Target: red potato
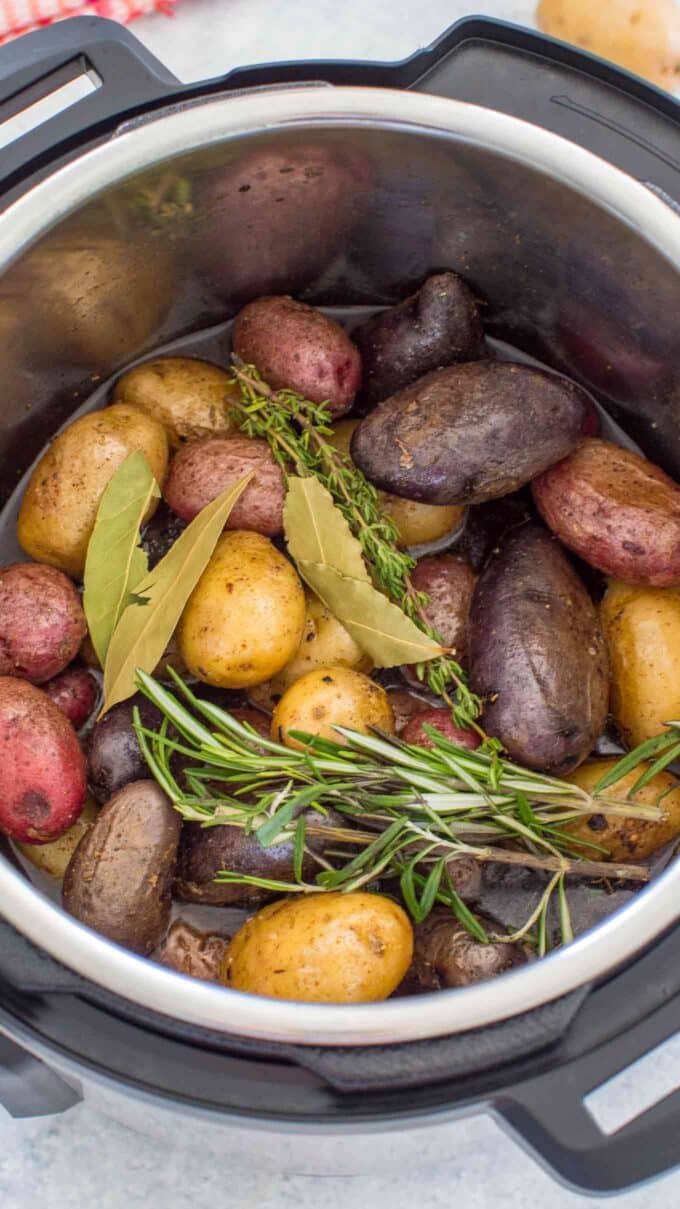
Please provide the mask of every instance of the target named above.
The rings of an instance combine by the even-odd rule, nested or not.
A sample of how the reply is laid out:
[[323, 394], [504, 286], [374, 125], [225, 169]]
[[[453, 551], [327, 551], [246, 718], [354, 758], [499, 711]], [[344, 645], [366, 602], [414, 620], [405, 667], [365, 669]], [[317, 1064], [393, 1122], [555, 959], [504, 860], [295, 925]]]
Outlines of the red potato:
[[458, 662], [465, 662], [467, 647], [467, 623], [476, 577], [465, 559], [455, 553], [438, 556], [429, 556], [419, 559], [411, 577], [414, 588], [427, 594], [430, 598], [425, 610], [427, 618], [446, 646], [453, 648]]
[[68, 669], [44, 685], [43, 690], [59, 708], [76, 730], [81, 728], [92, 714], [99, 695], [99, 687], [97, 681], [86, 668], [77, 667]]
[[545, 522], [563, 543], [593, 567], [626, 583], [662, 587], [680, 586], [680, 486], [661, 470], [642, 456], [603, 440], [591, 438], [584, 440], [572, 454], [537, 477], [532, 484], [534, 501]]
[[406, 743], [428, 748], [434, 748], [433, 738], [424, 730], [425, 725], [431, 726], [438, 731], [447, 739], [453, 743], [465, 748], [473, 750], [479, 746], [481, 740], [473, 731], [456, 727], [452, 719], [450, 711], [444, 708], [429, 708], [412, 716], [401, 733], [401, 739]]
[[400, 736], [405, 727], [414, 714], [422, 713], [428, 706], [427, 700], [412, 693], [405, 689], [395, 688], [387, 690], [388, 699], [394, 715], [395, 733]]
[[189, 522], [210, 502], [252, 470], [255, 474], [232, 510], [226, 528], [254, 531], [268, 537], [278, 536], [282, 532], [285, 489], [282, 471], [276, 462], [266, 441], [247, 437], [210, 438], [187, 444], [177, 453], [171, 463], [164, 491], [164, 497], [170, 508], [183, 520]]
[[12, 564], [0, 569], [0, 676], [16, 676], [38, 685], [59, 674], [76, 656], [87, 629], [80, 598], [73, 584], [64, 573], [50, 566], [29, 562]]
[[42, 843], [56, 839], [71, 827], [82, 811], [86, 795], [86, 764], [75, 731], [59, 708], [44, 692], [23, 680], [0, 676], [0, 831], [19, 842]]
[[248, 364], [254, 364], [267, 383], [275, 389], [291, 389], [316, 403], [328, 402], [331, 414], [337, 418], [349, 410], [361, 381], [361, 359], [359, 351], [339, 325], [319, 311], [288, 296], [271, 296], [257, 299], [244, 307], [235, 319], [232, 336], [233, 351]]

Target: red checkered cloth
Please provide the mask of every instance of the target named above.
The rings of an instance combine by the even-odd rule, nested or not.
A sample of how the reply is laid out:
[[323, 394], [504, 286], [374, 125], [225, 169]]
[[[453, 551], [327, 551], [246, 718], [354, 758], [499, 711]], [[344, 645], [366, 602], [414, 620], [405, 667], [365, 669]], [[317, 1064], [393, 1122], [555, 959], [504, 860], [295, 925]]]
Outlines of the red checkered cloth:
[[175, 0], [0, 0], [0, 43], [27, 32], [67, 17], [95, 15], [126, 23], [154, 11], [170, 12]]

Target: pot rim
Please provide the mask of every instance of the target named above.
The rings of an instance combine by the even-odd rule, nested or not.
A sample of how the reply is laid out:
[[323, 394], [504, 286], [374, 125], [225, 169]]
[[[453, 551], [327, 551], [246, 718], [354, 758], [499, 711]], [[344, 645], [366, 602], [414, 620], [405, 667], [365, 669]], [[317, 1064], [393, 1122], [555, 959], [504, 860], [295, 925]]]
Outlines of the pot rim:
[[[482, 1027], [525, 1012], [603, 976], [630, 959], [680, 918], [680, 861], [634, 898], [632, 902], [564, 949], [485, 984], [365, 1005], [302, 1004], [262, 998], [195, 980], [133, 954], [93, 932], [35, 889], [4, 857], [0, 857], [0, 904], [5, 917], [33, 942], [82, 976], [130, 1001], [197, 1026], [258, 1039], [302, 1044], [355, 1046], [418, 1040]], [[4, 270], [37, 238], [101, 190], [169, 158], [247, 134], [268, 133], [287, 128], [375, 126], [468, 141], [525, 164], [582, 193], [634, 229], [680, 270], [680, 216], [642, 185], [589, 152], [545, 130], [490, 109], [428, 95], [371, 88], [306, 86], [228, 95], [153, 114], [122, 127], [111, 138], [62, 167], [8, 207], [0, 217], [0, 272]]]

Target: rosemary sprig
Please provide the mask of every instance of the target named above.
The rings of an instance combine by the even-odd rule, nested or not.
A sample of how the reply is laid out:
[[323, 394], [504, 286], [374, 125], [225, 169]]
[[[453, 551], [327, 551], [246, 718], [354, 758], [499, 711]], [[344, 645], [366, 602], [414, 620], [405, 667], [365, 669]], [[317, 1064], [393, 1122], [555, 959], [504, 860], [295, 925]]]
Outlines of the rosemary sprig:
[[[141, 670], [137, 686], [162, 712], [163, 722], [157, 731], [144, 727], [136, 710], [135, 729], [150, 770], [184, 819], [209, 826], [227, 823], [255, 834], [263, 847], [289, 840], [294, 844], [295, 881], [279, 882], [225, 869], [216, 880], [257, 885], [279, 893], [353, 891], [379, 877], [397, 878], [416, 919], [423, 918], [436, 901], [447, 903], [463, 923], [470, 913], [459, 901], [450, 879], [457, 858], [466, 853], [481, 861], [497, 861], [547, 870], [552, 876], [538, 907], [516, 936], [523, 937], [538, 922], [540, 948], [549, 898], [557, 888], [563, 936], [569, 940], [571, 929], [564, 882], [566, 873], [595, 878], [615, 877], [644, 882], [650, 877], [646, 867], [580, 859], [560, 825], [587, 813], [620, 814], [654, 820], [663, 816], [658, 806], [623, 805], [573, 784], [514, 765], [493, 752], [463, 750], [432, 729], [433, 749], [411, 746], [388, 736], [360, 734], [338, 726], [344, 744], [303, 734], [304, 750], [291, 749], [263, 737], [219, 707], [196, 697], [175, 672], [170, 672], [185, 702]], [[306, 841], [318, 833], [339, 846], [331, 851], [335, 863], [318, 856]], [[316, 858], [320, 868], [311, 882], [301, 880], [303, 851]], [[347, 818], [347, 827], [329, 827], [320, 816], [330, 808]], [[173, 771], [178, 755], [184, 765], [181, 786]], [[307, 816], [301, 827], [300, 816], [310, 810], [320, 812], [319, 824]]]
[[[290, 390], [273, 391], [262, 379], [255, 367], [246, 365], [234, 355], [232, 373], [241, 394], [241, 401], [232, 406], [236, 420], [247, 435], [266, 439], [284, 474], [293, 466], [299, 475], [314, 475], [327, 488], [358, 541], [376, 584], [421, 630], [440, 643], [441, 639], [426, 617], [428, 596], [414, 587], [411, 576], [417, 560], [398, 548], [398, 531], [393, 521], [381, 508], [377, 491], [349, 457], [335, 449], [328, 439], [333, 435], [332, 419], [326, 403], [316, 404]], [[417, 665], [417, 677], [450, 706], [456, 726], [472, 727], [483, 735], [477, 723], [483, 703], [469, 688], [464, 671], [454, 657], [455, 652], [449, 652], [437, 658]]]

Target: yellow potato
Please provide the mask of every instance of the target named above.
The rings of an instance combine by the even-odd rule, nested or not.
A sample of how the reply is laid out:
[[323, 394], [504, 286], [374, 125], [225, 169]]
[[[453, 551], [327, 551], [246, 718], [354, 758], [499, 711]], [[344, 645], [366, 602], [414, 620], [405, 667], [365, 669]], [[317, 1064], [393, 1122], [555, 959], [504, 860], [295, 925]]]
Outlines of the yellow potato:
[[295, 570], [269, 539], [255, 532], [234, 530], [222, 535], [204, 572], [187, 602], [178, 627], [179, 651], [190, 673], [209, 684], [227, 688], [244, 688], [259, 684], [277, 674], [289, 661], [299, 646], [305, 619], [305, 601], [303, 588]]
[[[459, 505], [431, 505], [409, 500], [384, 492], [378, 492], [381, 507], [393, 520], [399, 532], [400, 546], [407, 548], [430, 544], [446, 536], [461, 525], [465, 514], [465, 508]], [[345, 420], [335, 425], [331, 443], [341, 452], [349, 455], [351, 437], [360, 420]]]
[[229, 374], [217, 366], [201, 360], [177, 357], [165, 357], [143, 363], [126, 372], [116, 383], [112, 398], [113, 403], [124, 403], [137, 408], [160, 422], [165, 428], [170, 443], [175, 449], [185, 440], [191, 441], [210, 436], [227, 436], [235, 431], [235, 426], [229, 415], [230, 398], [236, 400], [239, 396], [238, 389], [231, 383]]
[[394, 716], [386, 691], [363, 673], [341, 666], [327, 666], [317, 668], [298, 679], [285, 693], [277, 705], [272, 718], [272, 737], [292, 748], [301, 749], [303, 745], [288, 735], [287, 731], [296, 730], [343, 742], [333, 727], [340, 725], [366, 734], [374, 727], [394, 734]]
[[272, 711], [286, 690], [302, 676], [319, 666], [331, 665], [348, 667], [360, 671], [369, 672], [373, 665], [371, 659], [355, 641], [340, 622], [314, 593], [306, 589], [306, 614], [304, 631], [300, 645], [292, 659], [280, 673], [271, 680], [252, 689], [249, 695], [254, 704], [268, 712]]
[[374, 1002], [386, 999], [398, 986], [410, 965], [413, 949], [412, 927], [404, 910], [391, 900], [375, 894], [357, 892], [348, 894], [332, 893], [309, 894], [277, 901], [267, 906], [246, 922], [230, 943], [220, 971], [220, 982], [236, 989], [269, 997], [307, 1002], [348, 1003]]
[[[655, 805], [659, 796], [667, 790], [671, 790], [658, 805], [664, 811], [664, 819], [656, 821], [602, 814], [585, 815], [561, 828], [580, 840], [597, 844], [606, 849], [606, 855], [592, 848], [574, 849], [586, 859], [610, 859], [617, 862], [629, 863], [643, 860], [680, 834], [680, 783], [668, 773], [659, 773], [630, 799], [632, 804]], [[617, 763], [615, 759], [588, 761], [565, 779], [591, 791], [596, 783]], [[628, 792], [648, 763], [625, 775], [604, 792], [608, 799], [626, 804]]]
[[62, 881], [71, 858], [81, 839], [97, 818], [99, 807], [92, 797], [88, 796], [80, 816], [68, 830], [54, 841], [44, 844], [35, 844], [17, 843], [17, 848], [38, 870]]
[[609, 648], [612, 682], [611, 711], [626, 746], [633, 747], [663, 731], [665, 722], [680, 720], [680, 589], [631, 586], [612, 580], [600, 606], [601, 625]]
[[[158, 483], [161, 487], [167, 470], [168, 448], [165, 433], [160, 423], [134, 409], [121, 404], [82, 416], [59, 434], [48, 448], [33, 472], [22, 501], [17, 530], [18, 539], [23, 549], [34, 560], [54, 566], [75, 578], [82, 576], [89, 541], [102, 495], [113, 474], [132, 451], [143, 451]], [[157, 503], [154, 499], [147, 512], [146, 520], [152, 515]]]
[[674, 90], [680, 82], [680, 11], [676, 0], [611, 0], [595, 4], [588, 0], [541, 0], [537, 8], [536, 21], [540, 28], [552, 36], [577, 45], [594, 54], [602, 56], [663, 87]]

